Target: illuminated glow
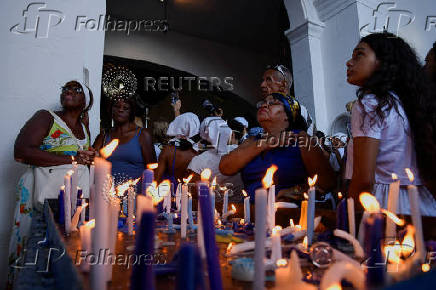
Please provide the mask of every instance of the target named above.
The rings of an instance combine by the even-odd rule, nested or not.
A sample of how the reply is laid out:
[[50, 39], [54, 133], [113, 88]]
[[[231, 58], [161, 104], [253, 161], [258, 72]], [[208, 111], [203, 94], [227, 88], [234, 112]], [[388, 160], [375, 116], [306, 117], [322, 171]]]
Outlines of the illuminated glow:
[[401, 219], [395, 214], [387, 210], [383, 209], [381, 209], [382, 213], [386, 214], [387, 217], [391, 219], [394, 223], [400, 226], [404, 226], [405, 222], [403, 219]]
[[147, 187], [146, 191], [146, 195], [152, 197], [152, 201], [154, 205], [156, 205], [163, 200], [164, 196], [159, 194], [158, 189], [157, 182], [153, 180], [152, 184]]
[[290, 225], [291, 227], [295, 227], [293, 219], [291, 217], [290, 221]]
[[193, 177], [193, 174], [190, 174], [187, 178], [183, 178], [183, 182], [186, 184], [190, 182]]
[[302, 242], [304, 248], [306, 248], [307, 250], [308, 246], [308, 239], [306, 235], [303, 240], [303, 244]]
[[411, 183], [412, 182], [414, 181], [414, 174], [412, 172], [409, 168], [406, 168], [405, 171], [408, 176], [408, 177]]
[[305, 199], [308, 199], [309, 197], [307, 193], [305, 191], [303, 195]]
[[153, 170], [154, 169], [158, 168], [158, 163], [149, 163], [151, 164], [147, 164], [147, 169]]
[[430, 269], [430, 264], [429, 264], [425, 263], [427, 264], [422, 264], [422, 271], [424, 272], [428, 272]]
[[338, 192], [338, 198], [341, 199], [342, 199], [343, 196], [341, 192]]
[[380, 207], [378, 202], [375, 197], [371, 194], [367, 192], [362, 192], [359, 197], [359, 199], [362, 205], [365, 209], [367, 211], [372, 213], [381, 211], [380, 210]]
[[334, 284], [330, 286], [327, 288], [325, 289], [328, 290], [340, 290], [342, 289], [341, 285], [340, 285], [336, 283], [337, 284]]
[[316, 184], [318, 177], [317, 173], [313, 178], [308, 177], [308, 183], [310, 187], [312, 187]]
[[245, 223], [245, 219], [241, 219], [239, 223], [241, 224], [239, 225], [244, 225]]
[[104, 159], [108, 158], [117, 147], [119, 143], [119, 140], [117, 139], [113, 139], [112, 141], [100, 150], [100, 154]]
[[392, 178], [393, 180], [397, 180], [398, 178], [397, 174], [393, 173], [392, 174]]
[[272, 235], [274, 235], [279, 234], [282, 229], [282, 227], [280, 226], [275, 226], [272, 230]]
[[394, 264], [398, 264], [402, 262], [400, 258], [401, 252], [401, 248], [402, 248], [398, 240], [397, 240], [394, 245], [389, 245], [384, 247], [384, 252], [386, 257], [389, 262]]
[[221, 220], [218, 219], [217, 222], [218, 226], [221, 226], [222, 224]]
[[85, 226], [92, 229], [93, 228], [95, 227], [95, 219], [93, 219], [89, 221], [84, 224], [84, 226]]
[[215, 176], [212, 182], [211, 186], [214, 187], [217, 185], [216, 178], [216, 176]]
[[286, 259], [278, 259], [276, 262], [276, 266], [279, 267], [286, 267], [287, 265], [288, 264]]
[[268, 168], [266, 173], [263, 179], [262, 178], [262, 183], [264, 188], [270, 188], [273, 184], [273, 176], [274, 174], [277, 170], [278, 169], [277, 166], [273, 165], [272, 166]]
[[233, 245], [233, 243], [229, 243], [228, 247], [227, 248], [227, 252], [230, 252]]
[[210, 178], [211, 174], [211, 170], [208, 168], [204, 169], [201, 173], [201, 181], [208, 181]]
[[403, 256], [403, 257], [407, 257], [411, 255], [413, 253], [415, 246], [414, 233], [415, 235], [415, 229], [412, 225], [408, 225], [406, 229], [407, 229], [406, 235], [404, 237], [401, 246], [401, 252]]
[[242, 191], [244, 198], [248, 196], [247, 192], [244, 190], [242, 190]]
[[231, 207], [234, 212], [236, 212], [236, 208], [234, 204], [231, 204]]

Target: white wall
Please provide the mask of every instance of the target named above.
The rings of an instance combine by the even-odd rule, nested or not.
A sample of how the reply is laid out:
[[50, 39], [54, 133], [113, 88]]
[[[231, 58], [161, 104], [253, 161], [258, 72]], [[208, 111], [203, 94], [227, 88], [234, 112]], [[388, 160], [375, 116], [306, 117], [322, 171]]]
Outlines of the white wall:
[[260, 82], [265, 66], [271, 61], [269, 56], [244, 50], [219, 43], [171, 31], [165, 34], [161, 32], [143, 32], [133, 33], [128, 36], [122, 32], [107, 32], [105, 42], [105, 54], [115, 56], [148, 61], [191, 73], [197, 76], [216, 76], [221, 78], [228, 77], [234, 77], [232, 84], [235, 86], [233, 92], [254, 104], [257, 97], [260, 97]]
[[[15, 162], [13, 158], [13, 146], [16, 136], [26, 120], [32, 116], [37, 110], [47, 108], [56, 109], [59, 105], [60, 87], [67, 81], [74, 79], [83, 80], [83, 66], [88, 67], [90, 74], [89, 82], [94, 95], [96, 105], [91, 109], [90, 116], [91, 134], [95, 137], [99, 127], [99, 112], [100, 86], [104, 40], [104, 32], [98, 31], [79, 32], [74, 29], [77, 15], [96, 17], [100, 14], [105, 14], [105, 0], [82, 0], [78, 1], [68, 0], [48, 0], [44, 1], [47, 5], [46, 9], [60, 10], [65, 18], [59, 25], [51, 27], [46, 38], [36, 38], [34, 32], [23, 34], [12, 33], [9, 29], [14, 25], [23, 21], [23, 11], [31, 1], [15, 0], [2, 0], [0, 6], [2, 12], [0, 37], [2, 42], [0, 49], [0, 55], [3, 68], [0, 74], [1, 95], [0, 120], [1, 133], [0, 144], [0, 178], [2, 202], [0, 204], [0, 283], [3, 287], [7, 271], [7, 257], [12, 214], [15, 204], [15, 189], [17, 182], [25, 167]], [[42, 15], [40, 25], [44, 19]]]

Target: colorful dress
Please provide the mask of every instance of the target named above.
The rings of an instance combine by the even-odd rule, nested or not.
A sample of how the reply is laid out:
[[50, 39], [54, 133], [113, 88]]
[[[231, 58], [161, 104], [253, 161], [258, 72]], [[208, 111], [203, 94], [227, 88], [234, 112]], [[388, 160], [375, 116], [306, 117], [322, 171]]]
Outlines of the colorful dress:
[[[33, 208], [38, 205], [33, 203], [34, 181], [33, 166], [29, 166], [26, 171], [21, 177], [18, 183], [16, 198], [16, 204], [9, 248], [9, 262], [10, 268], [9, 279], [9, 283], [12, 283], [14, 278], [14, 264], [20, 257], [23, 253], [23, 249], [26, 244], [31, 225]], [[82, 122], [82, 127], [85, 135], [85, 139], [80, 140], [75, 137], [71, 130], [61, 118], [53, 112], [49, 111], [53, 118], [53, 124], [47, 136], [44, 138], [40, 149], [49, 152], [62, 155], [77, 155], [77, 151], [89, 149], [90, 141], [86, 128]]]

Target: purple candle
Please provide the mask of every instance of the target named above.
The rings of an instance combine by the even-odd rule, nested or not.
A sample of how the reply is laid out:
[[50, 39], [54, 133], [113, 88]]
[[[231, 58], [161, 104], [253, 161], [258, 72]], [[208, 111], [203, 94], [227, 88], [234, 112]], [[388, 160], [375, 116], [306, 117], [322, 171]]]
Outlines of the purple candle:
[[147, 164], [147, 169], [144, 170], [142, 176], [142, 194], [144, 194], [145, 196], [146, 192], [147, 186], [151, 185], [153, 181], [154, 177], [154, 174], [153, 169], [157, 168], [157, 163], [152, 163], [154, 164]]
[[136, 257], [147, 257], [143, 259], [142, 258], [141, 262], [134, 265], [132, 270], [131, 281], [131, 290], [139, 290], [144, 289], [151, 290], [155, 289], [153, 271], [152, 266], [153, 262], [154, 244], [154, 215], [152, 211], [147, 211], [142, 214], [140, 226], [136, 236], [135, 253]]
[[384, 229], [385, 221], [384, 216], [380, 213], [372, 213], [366, 220], [364, 223], [365, 235], [364, 247], [366, 260], [363, 265], [367, 268], [367, 277], [366, 282], [369, 289], [381, 287], [384, 285], [385, 275], [385, 262], [383, 258], [382, 249], [382, 245], [384, 237]]
[[58, 198], [58, 222], [63, 225], [65, 222], [65, 215], [64, 202], [65, 186], [61, 186], [60, 192]]
[[176, 283], [176, 290], [189, 290], [204, 289], [204, 285], [202, 285], [202, 279], [198, 276], [201, 276], [202, 271], [201, 262], [201, 258], [199, 253], [197, 249], [191, 243], [187, 243], [182, 245], [179, 251], [178, 256], [177, 272]]
[[209, 192], [209, 187], [205, 184], [199, 183], [199, 198], [204, 237], [204, 241], [207, 261], [210, 286], [210, 289], [215, 290], [219, 290], [223, 289], [222, 286], [221, 274], [218, 256], [218, 250], [215, 239], [215, 235], [214, 218], [212, 214], [211, 202]]
[[336, 228], [342, 230], [349, 232], [348, 218], [348, 214], [347, 203], [346, 199], [343, 199], [339, 204], [336, 211], [337, 220], [336, 221]]

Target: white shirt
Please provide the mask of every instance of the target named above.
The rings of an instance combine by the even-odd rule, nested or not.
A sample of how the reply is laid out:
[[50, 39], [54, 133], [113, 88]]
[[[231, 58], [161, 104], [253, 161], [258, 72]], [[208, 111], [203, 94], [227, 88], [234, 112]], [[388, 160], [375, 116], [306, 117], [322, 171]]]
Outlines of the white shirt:
[[[401, 186], [411, 184], [405, 172], [405, 168], [410, 168], [415, 176], [414, 184], [421, 185], [422, 183], [418, 175], [418, 171], [416, 165], [416, 155], [410, 127], [408, 119], [398, 98], [394, 93], [390, 93], [395, 97], [398, 108], [398, 113], [393, 106], [389, 111], [385, 111], [385, 118], [381, 120], [376, 114], [375, 109], [378, 103], [374, 95], [367, 95], [362, 98], [361, 103], [358, 101], [353, 105], [351, 123], [352, 137], [368, 137], [380, 140], [379, 151], [376, 160], [375, 183], [384, 184], [388, 184], [392, 183], [392, 173], [398, 174]], [[351, 139], [348, 145], [346, 178], [350, 180], [352, 176], [353, 160], [353, 141]]]

